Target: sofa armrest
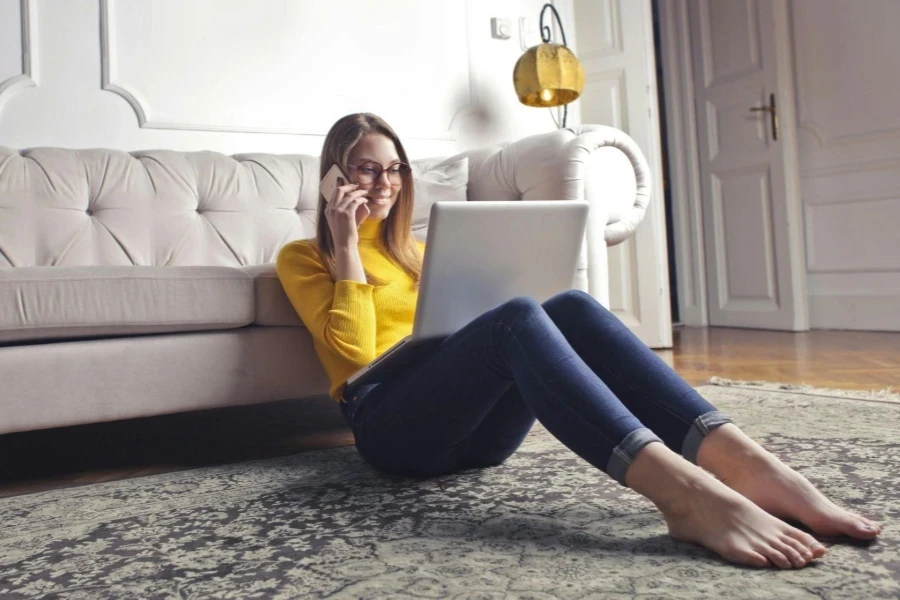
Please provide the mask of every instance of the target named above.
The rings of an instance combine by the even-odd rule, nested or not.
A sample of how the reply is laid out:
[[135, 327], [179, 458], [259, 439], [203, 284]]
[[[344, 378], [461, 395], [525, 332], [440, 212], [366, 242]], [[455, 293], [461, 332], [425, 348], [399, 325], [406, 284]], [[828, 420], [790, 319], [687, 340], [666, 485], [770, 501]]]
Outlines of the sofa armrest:
[[643, 219], [649, 203], [651, 184], [649, 167], [639, 147], [626, 133], [612, 127], [597, 125], [584, 125], [526, 137], [520, 140], [464, 153], [469, 157], [469, 177], [467, 195], [469, 200], [507, 200], [586, 199], [590, 205], [590, 216], [576, 286], [589, 292], [604, 304], [608, 306], [608, 286], [607, 247], [620, 243], [631, 235]]

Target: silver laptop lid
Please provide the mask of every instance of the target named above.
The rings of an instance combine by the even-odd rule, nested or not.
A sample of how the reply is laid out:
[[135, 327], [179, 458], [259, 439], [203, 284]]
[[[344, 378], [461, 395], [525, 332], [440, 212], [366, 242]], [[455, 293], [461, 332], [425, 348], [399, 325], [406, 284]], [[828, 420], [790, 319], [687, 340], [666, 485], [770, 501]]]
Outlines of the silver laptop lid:
[[487, 311], [516, 296], [529, 296], [541, 302], [560, 292], [571, 289], [584, 236], [589, 206], [586, 201], [546, 200], [542, 201], [502, 201], [436, 202], [431, 208], [423, 267], [412, 338], [419, 339], [449, 335]]

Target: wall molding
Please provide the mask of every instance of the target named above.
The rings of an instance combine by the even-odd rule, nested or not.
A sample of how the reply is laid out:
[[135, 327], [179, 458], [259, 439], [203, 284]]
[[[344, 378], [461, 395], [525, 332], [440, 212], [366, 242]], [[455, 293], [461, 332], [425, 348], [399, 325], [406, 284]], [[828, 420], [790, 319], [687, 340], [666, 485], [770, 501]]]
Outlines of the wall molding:
[[852, 204], [887, 201], [900, 201], [900, 190], [897, 191], [866, 195], [847, 195], [837, 199], [818, 196], [807, 196], [806, 203], [808, 208], [815, 207], [828, 207]]
[[821, 149], [825, 149], [859, 144], [892, 139], [900, 137], [900, 128], [891, 129], [882, 131], [874, 131], [842, 135], [833, 137], [828, 137], [823, 128], [808, 117], [798, 122], [798, 128], [812, 134]]
[[11, 96], [19, 90], [37, 86], [37, 72], [36, 49], [34, 45], [35, 37], [33, 29], [35, 23], [34, 14], [34, 0], [20, 0], [20, 14], [22, 61], [22, 73], [0, 82], [0, 107]]
[[838, 329], [880, 331], [900, 331], [900, 313], [896, 308], [900, 303], [900, 295], [809, 295], [811, 327], [818, 329]]
[[[100, 0], [101, 70], [101, 86], [103, 90], [117, 94], [127, 101], [136, 114], [139, 128], [150, 129], [170, 130], [293, 135], [324, 136], [326, 132], [299, 128], [271, 128], [252, 126], [216, 125], [174, 121], [161, 121], [152, 119], [149, 115], [147, 100], [142, 97], [140, 93], [124, 84], [116, 82], [116, 63], [114, 50], [115, 36], [112, 20], [114, 13], [113, 0]], [[445, 135], [407, 136], [408, 139], [434, 141], [458, 141], [458, 127], [453, 114], [449, 119]], [[473, 89], [473, 57], [467, 41], [467, 64], [470, 98], [475, 102], [476, 95]], [[470, 13], [470, 3], [465, 1], [465, 20], [468, 28]], [[33, 0], [22, 0], [22, 2], [30, 2]]]
[[815, 270], [811, 270], [810, 273], [817, 275], [827, 274], [838, 275], [874, 274], [896, 273], [900, 273], [900, 268], [892, 267], [885, 267], [881, 268], [877, 267], [866, 267], [864, 268], [855, 268], [851, 269], [841, 268], [820, 268]]
[[849, 168], [821, 169], [812, 175], [804, 174], [804, 195], [807, 208], [814, 206], [829, 206], [858, 203], [900, 200], [900, 161], [883, 161], [858, 168]]
[[[892, 139], [900, 136], [900, 127], [884, 130], [869, 131], [846, 134], [830, 137], [826, 132], [824, 126], [816, 122], [809, 116], [810, 108], [803, 106], [804, 94], [796, 93], [798, 113], [797, 127], [813, 136], [820, 149], [826, 149]], [[802, 49], [802, 45], [797, 43], [798, 36], [792, 35], [792, 52], [795, 65], [794, 73], [798, 74], [796, 88], [798, 92], [804, 80], [802, 66], [807, 62]], [[792, 4], [789, 9], [792, 24], [796, 22], [796, 7]]]
[[891, 171], [900, 169], [900, 159], [876, 159], [868, 161], [856, 163], [845, 162], [838, 165], [807, 169], [801, 172], [801, 177], [805, 179], [811, 179], [836, 175], [857, 173], [858, 172], [874, 172], [886, 170]]
[[[884, 227], [885, 223], [890, 223], [881, 213], [886, 212], [881, 208], [870, 204], [880, 202], [895, 206], [898, 200], [896, 196], [881, 200], [819, 204], [808, 204], [806, 212], [809, 223], [809, 234], [807, 238], [807, 273], [812, 274], [900, 273], [900, 261], [897, 253], [892, 251], [892, 243], [895, 239], [890, 226]], [[864, 230], [860, 223], [868, 224], [879, 218], [883, 219], [869, 231], [859, 234], [851, 246], [839, 246], [835, 250], [835, 238], [846, 240], [841, 227], [850, 222], [852, 231], [857, 232]], [[855, 286], [849, 285], [846, 289], [853, 290]]]
[[110, 50], [112, 43], [110, 25], [110, 0], [100, 0], [100, 24], [101, 46], [101, 86], [103, 90], [110, 91], [123, 97], [131, 106], [135, 112], [138, 119], [138, 125], [142, 128], [159, 128], [148, 122], [145, 112], [140, 102], [132, 92], [111, 82], [111, 75], [113, 59]]
[[822, 207], [890, 201], [900, 202], [900, 159], [879, 159], [858, 164], [845, 164], [808, 170], [801, 173], [804, 184], [804, 197], [807, 213], [818, 207]]

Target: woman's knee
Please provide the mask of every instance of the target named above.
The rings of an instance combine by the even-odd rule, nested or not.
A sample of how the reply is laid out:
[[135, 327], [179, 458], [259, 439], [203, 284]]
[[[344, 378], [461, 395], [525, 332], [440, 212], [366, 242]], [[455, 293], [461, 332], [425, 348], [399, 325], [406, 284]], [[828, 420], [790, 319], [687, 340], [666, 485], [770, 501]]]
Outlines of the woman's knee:
[[503, 303], [499, 308], [499, 316], [504, 321], [519, 319], [527, 319], [536, 314], [544, 312], [544, 308], [538, 301], [531, 297], [527, 296], [517, 296]]
[[552, 316], [556, 314], [560, 315], [565, 314], [570, 314], [575, 311], [586, 309], [595, 310], [605, 313], [610, 312], [592, 296], [583, 290], [575, 289], [571, 289], [555, 295], [546, 301], [542, 305], [546, 312]]
[[541, 309], [541, 304], [531, 296], [517, 296], [503, 303], [502, 307], [510, 311], [519, 312], [529, 312]]

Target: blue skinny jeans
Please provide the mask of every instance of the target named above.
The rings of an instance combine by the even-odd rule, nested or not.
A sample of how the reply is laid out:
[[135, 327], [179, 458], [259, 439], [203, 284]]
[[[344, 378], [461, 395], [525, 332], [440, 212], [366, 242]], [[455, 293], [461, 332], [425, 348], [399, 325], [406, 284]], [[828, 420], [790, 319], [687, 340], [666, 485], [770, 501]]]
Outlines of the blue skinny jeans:
[[481, 315], [436, 346], [412, 366], [386, 382], [346, 389], [340, 407], [355, 436], [357, 451], [370, 466], [383, 473], [415, 477], [431, 477], [460, 470], [499, 465], [515, 452], [537, 419], [560, 442], [624, 486], [627, 469], [643, 446], [659, 441], [695, 464], [700, 443], [712, 429], [732, 420], [709, 403], [646, 346], [621, 321], [589, 295], [579, 290], [570, 290], [554, 296], [542, 304], [529, 297], [517, 297]]

